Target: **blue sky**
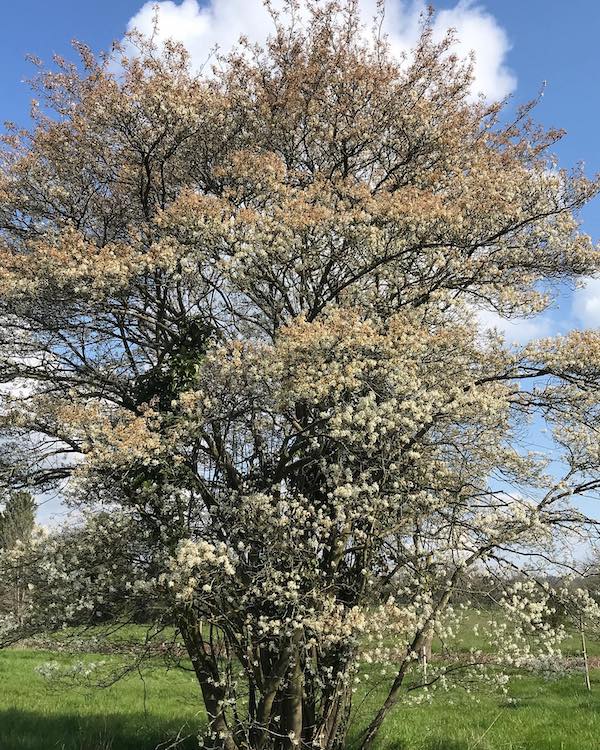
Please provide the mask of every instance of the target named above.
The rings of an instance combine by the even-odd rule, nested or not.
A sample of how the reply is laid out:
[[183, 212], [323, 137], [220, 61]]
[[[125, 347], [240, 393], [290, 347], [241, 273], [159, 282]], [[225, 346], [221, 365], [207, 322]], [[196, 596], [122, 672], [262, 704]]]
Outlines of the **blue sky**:
[[[597, 133], [600, 116], [600, 46], [597, 42], [597, 31], [600, 26], [600, 3], [595, 0], [483, 0], [479, 2], [441, 0], [437, 4], [440, 29], [450, 24], [457, 27], [465, 51], [474, 48], [478, 57], [478, 82], [490, 99], [511, 92], [517, 104], [535, 97], [545, 81], [547, 86], [535, 116], [543, 125], [566, 128], [567, 136], [555, 149], [562, 166], [571, 166], [583, 160], [589, 175], [600, 172], [600, 152]], [[70, 56], [70, 40], [78, 38], [97, 50], [104, 49], [133, 25], [148, 31], [154, 3], [137, 0], [105, 0], [93, 2], [78, 0], [22, 0], [18, 3], [4, 4], [0, 36], [0, 119], [26, 123], [30, 94], [24, 80], [33, 70], [24, 58], [28, 52], [47, 60], [55, 53]], [[242, 31], [252, 38], [260, 38], [268, 27], [260, 0], [164, 0], [161, 5], [161, 30], [186, 42], [196, 62], [204, 62], [208, 49], [216, 42], [227, 48]], [[487, 322], [505, 327], [508, 337], [517, 340], [564, 331], [572, 327], [600, 326], [600, 281], [595, 281], [577, 297], [578, 303], [574, 306], [572, 293], [565, 291], [555, 308], [541, 319], [508, 325], [491, 317]], [[423, 0], [387, 0], [387, 29], [396, 43], [406, 47], [414, 39], [416, 18], [423, 7]], [[600, 242], [600, 199], [596, 199], [582, 213], [583, 228], [596, 242]], [[361, 0], [369, 16], [376, 0]]]
[[[598, 42], [598, 30], [600, 26], [600, 3], [595, 0], [520, 0], [491, 0], [484, 5], [507, 31], [512, 46], [507, 59], [517, 78], [516, 99], [523, 100], [533, 97], [543, 81], [547, 81], [544, 97], [537, 111], [537, 117], [543, 124], [561, 127], [567, 131], [567, 135], [556, 151], [564, 165], [571, 165], [583, 160], [590, 175], [600, 171], [600, 143], [598, 123], [600, 116], [600, 46]], [[584, 211], [585, 230], [596, 240], [600, 239], [600, 202], [596, 201]]]

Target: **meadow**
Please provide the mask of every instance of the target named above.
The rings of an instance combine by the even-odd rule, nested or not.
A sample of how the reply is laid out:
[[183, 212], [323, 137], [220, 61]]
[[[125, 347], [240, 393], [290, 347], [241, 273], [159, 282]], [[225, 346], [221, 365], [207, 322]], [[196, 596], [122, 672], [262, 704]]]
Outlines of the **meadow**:
[[[115, 667], [124, 661], [121, 655], [76, 655], [24, 648], [0, 651], [0, 749], [5, 750], [163, 750], [170, 747], [188, 750], [197, 746], [196, 737], [205, 723], [198, 688], [192, 675], [182, 670], [168, 669], [157, 660], [109, 687], [99, 688], [53, 682], [39, 673], [38, 668], [49, 661], [65, 665], [104, 661]], [[592, 750], [600, 747], [600, 669], [592, 669], [592, 692], [587, 692], [580, 672], [551, 681], [524, 674], [511, 681], [507, 695], [491, 692], [472, 697], [459, 690], [437, 695], [432, 702], [418, 706], [399, 706], [384, 726], [377, 748], [395, 750]], [[358, 689], [355, 704], [361, 707], [354, 717], [349, 740], [350, 749], [364, 724], [370, 708], [382, 697], [375, 692], [365, 695]], [[575, 633], [565, 645], [565, 653], [577, 654], [579, 646]], [[592, 641], [589, 648], [592, 657], [600, 654], [600, 643]]]

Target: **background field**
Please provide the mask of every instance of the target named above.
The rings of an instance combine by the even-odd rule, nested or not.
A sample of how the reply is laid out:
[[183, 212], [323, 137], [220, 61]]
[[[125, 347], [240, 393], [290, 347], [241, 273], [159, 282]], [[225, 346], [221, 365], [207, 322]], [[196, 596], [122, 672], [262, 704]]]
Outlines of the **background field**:
[[[84, 688], [50, 682], [36, 671], [37, 667], [50, 661], [65, 665], [103, 660], [117, 667], [125, 658], [118, 655], [73, 655], [30, 649], [0, 651], [0, 749], [5, 750], [150, 750], [166, 747], [179, 736], [177, 748], [184, 750], [196, 747], [195, 737], [202, 727], [204, 720], [198, 688], [191, 674], [175, 669], [168, 670], [159, 661], [107, 688]], [[377, 747], [393, 750], [594, 750], [600, 747], [600, 669], [592, 671], [592, 693], [586, 692], [581, 673], [551, 681], [529, 676], [519, 676], [510, 683], [508, 696], [492, 693], [481, 695], [476, 702], [462, 691], [439, 694], [432, 703], [415, 707], [399, 707], [384, 726]], [[375, 692], [364, 701], [352, 725], [350, 742], [357, 737], [372, 705], [382, 697]], [[565, 645], [565, 653], [576, 654], [580, 646], [575, 634]], [[590, 644], [591, 656], [600, 655], [600, 643], [592, 640]], [[364, 696], [359, 689], [355, 704], [360, 705]], [[120, 636], [130, 638], [136, 636], [135, 629]]]

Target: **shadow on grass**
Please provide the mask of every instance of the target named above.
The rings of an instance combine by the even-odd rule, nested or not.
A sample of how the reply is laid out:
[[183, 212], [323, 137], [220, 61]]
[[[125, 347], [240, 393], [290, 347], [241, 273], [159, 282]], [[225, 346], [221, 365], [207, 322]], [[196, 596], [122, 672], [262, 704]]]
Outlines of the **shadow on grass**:
[[[418, 746], [424, 750], [471, 750], [472, 745], [466, 741], [460, 741], [439, 737], [430, 737]], [[406, 745], [401, 742], [388, 742], [385, 746], [385, 750], [406, 750]]]
[[[50, 715], [15, 709], [0, 711], [0, 750], [152, 750], [166, 748], [176, 739], [177, 731], [173, 726], [161, 728], [144, 726], [144, 715], [134, 714], [127, 717], [118, 714], [83, 716], [69, 713]], [[470, 750], [470, 743], [437, 737], [430, 737], [420, 747], [424, 750]], [[181, 733], [181, 742], [177, 743], [177, 750], [198, 750], [197, 739], [193, 736], [183, 739], [193, 731], [188, 728]], [[404, 742], [385, 742], [385, 750], [405, 750]]]
[[[48, 715], [16, 709], [0, 710], [0, 749], [7, 750], [152, 750], [166, 746], [177, 737], [179, 729], [174, 721], [168, 726], [148, 726], [143, 715], [133, 714], [126, 716], [116, 714], [83, 716], [69, 713]], [[179, 750], [190, 750], [198, 747], [196, 738], [192, 736], [176, 745]], [[186, 727], [181, 730], [181, 739], [194, 733], [194, 728]]]

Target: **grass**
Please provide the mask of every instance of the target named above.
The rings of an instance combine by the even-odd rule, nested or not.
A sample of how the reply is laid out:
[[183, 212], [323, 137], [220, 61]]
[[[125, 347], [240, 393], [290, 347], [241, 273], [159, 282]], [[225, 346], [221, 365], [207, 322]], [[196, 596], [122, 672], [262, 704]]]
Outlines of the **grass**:
[[[57, 661], [65, 665], [75, 661], [92, 661], [108, 657], [81, 656], [76, 659], [49, 652], [22, 650], [0, 651], [0, 749], [7, 750], [152, 750], [160, 744], [173, 739], [182, 731], [183, 736], [197, 733], [203, 722], [199, 690], [192, 676], [184, 672], [160, 668], [144, 670], [143, 677], [132, 675], [107, 688], [58, 687], [36, 672], [36, 667], [48, 661]], [[191, 740], [177, 746], [183, 750], [198, 746]], [[118, 665], [118, 658], [110, 657], [110, 661]]]
[[[124, 661], [122, 656], [69, 655], [34, 650], [14, 650], [0, 651], [0, 750], [150, 750], [166, 746], [179, 735], [189, 738], [176, 746], [181, 750], [197, 747], [194, 737], [202, 729], [204, 717], [198, 688], [191, 674], [177, 670], [166, 670], [162, 662], [145, 668], [142, 675], [133, 674], [108, 688], [59, 687], [41, 676], [35, 669], [44, 662], [53, 661], [65, 664], [103, 660], [116, 667]], [[593, 692], [585, 691], [582, 675], [576, 675], [549, 682], [533, 676], [520, 677], [511, 683], [507, 697], [491, 693], [478, 695], [477, 702], [459, 690], [440, 694], [429, 704], [414, 707], [400, 706], [385, 722], [378, 743], [379, 750], [589, 750], [600, 747], [600, 670], [593, 670]], [[376, 692], [366, 698], [351, 727], [350, 746], [354, 744], [382, 696]], [[575, 653], [579, 650], [578, 636], [574, 634], [564, 651]], [[133, 630], [122, 635], [132, 639], [139, 636], [142, 631]], [[591, 642], [592, 653], [600, 653], [600, 644]], [[364, 696], [356, 695], [356, 706]]]
[[[378, 746], [381, 750], [594, 750], [600, 746], [600, 674], [595, 674], [594, 690], [591, 694], [586, 691], [579, 676], [566, 678], [553, 682], [545, 682], [538, 678], [524, 677], [511, 684], [508, 697], [503, 698], [494, 693], [479, 697], [476, 702], [466, 695], [452, 692], [437, 696], [431, 704], [410, 708], [398, 708], [388, 719], [381, 731]], [[352, 727], [351, 742], [359, 734], [361, 725], [360, 717]]]

